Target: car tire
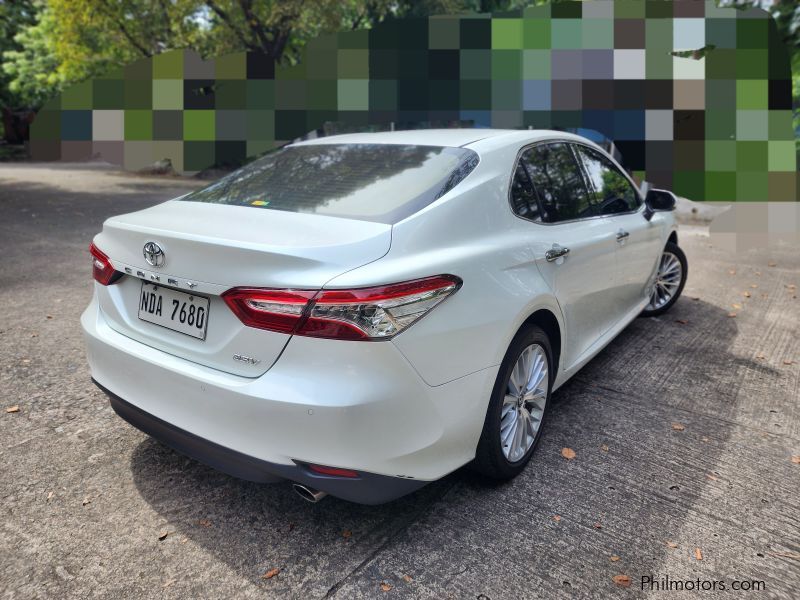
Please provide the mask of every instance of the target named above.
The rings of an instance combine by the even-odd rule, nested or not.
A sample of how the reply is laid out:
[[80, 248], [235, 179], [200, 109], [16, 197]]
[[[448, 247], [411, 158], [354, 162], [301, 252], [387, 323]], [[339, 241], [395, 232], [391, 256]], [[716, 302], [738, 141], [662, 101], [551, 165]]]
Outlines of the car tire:
[[[679, 280], [675, 282], [678, 286], [672, 290], [670, 297], [662, 304], [660, 303], [663, 297], [657, 297], [656, 293], [659, 288], [655, 288], [649, 304], [639, 315], [643, 317], [651, 317], [658, 316], [668, 311], [673, 306], [680, 296], [684, 287], [688, 273], [688, 264], [684, 253], [678, 245], [668, 241], [659, 260], [659, 270], [656, 276], [658, 281], [664, 274], [665, 261], [669, 260], [674, 266], [673, 256], [680, 266], [680, 273]], [[662, 293], [665, 288], [662, 287]]]
[[[512, 341], [499, 369], [490, 400], [475, 458], [470, 465], [471, 469], [492, 479], [505, 480], [513, 478], [525, 468], [539, 441], [549, 408], [552, 385], [555, 378], [551, 345], [548, 337], [540, 327], [533, 325], [527, 325], [518, 332]], [[511, 378], [519, 379], [515, 371], [525, 352], [532, 348], [533, 362], [542, 357], [545, 361], [546, 374], [533, 393], [536, 400], [526, 404], [523, 397], [522, 406], [516, 406], [517, 419], [521, 413], [520, 408], [526, 408], [533, 424], [534, 412], [538, 418], [538, 423], [530, 441], [530, 431], [525, 428], [522, 420], [517, 422], [517, 427], [523, 427], [524, 446], [527, 446], [522, 453], [522, 446], [516, 448], [517, 454], [511, 453], [509, 440], [505, 445], [501, 436], [508, 432], [509, 420], [514, 416], [510, 412], [514, 406], [507, 399], [513, 397], [510, 392], [515, 385]], [[545, 394], [541, 393], [541, 386], [546, 383]], [[540, 413], [538, 406], [542, 404]], [[532, 377], [526, 385], [531, 383]]]

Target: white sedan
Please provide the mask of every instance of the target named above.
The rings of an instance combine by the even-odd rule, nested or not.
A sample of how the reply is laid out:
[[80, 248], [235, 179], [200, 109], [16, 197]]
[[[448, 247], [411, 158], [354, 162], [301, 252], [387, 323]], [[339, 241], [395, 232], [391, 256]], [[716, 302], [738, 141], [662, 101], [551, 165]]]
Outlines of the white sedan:
[[136, 427], [184, 453], [232, 475], [258, 482], [290, 480], [300, 495], [315, 502], [327, 494], [362, 503], [380, 503], [402, 496], [467, 464], [493, 478], [512, 478], [526, 466], [542, 433], [553, 393], [639, 315], [657, 315], [669, 309], [680, 295], [687, 275], [686, 259], [678, 245], [672, 193], [659, 190], [640, 191], [623, 169], [596, 144], [573, 134], [534, 130], [450, 129], [342, 135], [295, 143], [261, 158], [204, 189], [148, 209], [108, 219], [90, 247], [96, 291], [82, 318], [93, 380], [110, 396], [113, 410]]

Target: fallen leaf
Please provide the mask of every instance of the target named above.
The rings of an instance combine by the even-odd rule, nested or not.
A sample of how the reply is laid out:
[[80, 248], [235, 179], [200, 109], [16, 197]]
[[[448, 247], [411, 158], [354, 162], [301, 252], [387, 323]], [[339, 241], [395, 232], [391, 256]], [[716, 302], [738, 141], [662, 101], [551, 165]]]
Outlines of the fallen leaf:
[[561, 516], [557, 515], [554, 515], [553, 518], [554, 521], [559, 522], [561, 521]]
[[700, 548], [695, 548], [694, 553], [695, 559], [699, 561], [704, 559]]
[[672, 424], [672, 429], [676, 431], [681, 431], [685, 430], [685, 426], [682, 424], [677, 422]]
[[85, 506], [91, 503], [91, 500], [88, 496], [84, 498], [82, 502], [82, 505]]
[[730, 318], [734, 318], [738, 315], [737, 314], [732, 312], [733, 313], [728, 313], [727, 317], [728, 316]]
[[595, 522], [593, 525], [594, 528], [600, 530], [598, 529], [602, 529], [602, 524], [599, 522]]
[[392, 587], [389, 583], [385, 582], [380, 583], [380, 587], [383, 592], [387, 592], [391, 590], [393, 588]]
[[344, 538], [348, 538], [352, 537], [352, 531], [346, 529], [342, 531], [342, 535]]
[[609, 450], [609, 446], [605, 444], [602, 444], [601, 446], [601, 450], [605, 452], [608, 452]]
[[406, 574], [404, 575], [403, 576], [403, 580], [408, 583], [412, 582], [413, 580], [413, 579], [410, 575]]
[[198, 524], [203, 527], [207, 528], [211, 528], [212, 524], [210, 520], [206, 518], [201, 518], [203, 519], [199, 519]]
[[166, 539], [169, 534], [169, 532], [165, 530], [159, 533], [158, 538], [161, 541], [165, 539]]
[[800, 464], [800, 455], [793, 455], [791, 458], [791, 462], [795, 464]]
[[746, 298], [750, 298], [751, 297], [751, 293], [748, 291], [744, 291], [742, 295]]
[[20, 411], [20, 409], [18, 405], [14, 405], [6, 408], [6, 413], [16, 413]]
[[268, 571], [261, 576], [262, 579], [271, 579], [276, 576], [280, 573], [280, 569], [276, 568], [273, 568]]
[[773, 267], [777, 266], [777, 263], [775, 262], [769, 262], [768, 265], [769, 267]]
[[737, 310], [742, 308], [742, 305], [740, 304], [735, 303], [731, 305], [733, 307], [731, 308], [737, 309]]
[[669, 548], [678, 548], [678, 544], [674, 542], [670, 541], [667, 541], [666, 544]]
[[718, 479], [717, 477], [711, 474], [706, 474], [706, 477], [711, 480], [713, 481], [717, 481]]
[[688, 320], [682, 319], [676, 319], [676, 321], [677, 323], [685, 325], [688, 324]]
[[768, 552], [772, 556], [788, 558], [800, 561], [800, 553], [792, 552]]
[[787, 359], [783, 361], [784, 366], [785, 365], [789, 365], [793, 364], [793, 360], [789, 359]]
[[609, 557], [612, 562], [616, 562], [620, 560], [620, 557], [616, 555], [613, 555]]
[[576, 455], [575, 451], [570, 448], [566, 447], [562, 449], [561, 454], [565, 459], [570, 460], [575, 459]]
[[615, 584], [624, 587], [629, 587], [631, 583], [631, 579], [628, 575], [620, 574], [619, 575], [615, 575], [612, 579]]

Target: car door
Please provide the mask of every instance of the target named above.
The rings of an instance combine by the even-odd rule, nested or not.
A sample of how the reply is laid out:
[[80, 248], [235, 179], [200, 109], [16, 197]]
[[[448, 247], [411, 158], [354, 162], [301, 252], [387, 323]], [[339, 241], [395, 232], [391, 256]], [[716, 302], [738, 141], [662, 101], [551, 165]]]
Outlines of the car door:
[[634, 184], [611, 159], [595, 149], [581, 144], [574, 144], [575, 151], [580, 158], [588, 180], [593, 203], [600, 214], [613, 224], [616, 243], [616, 269], [615, 282], [618, 319], [623, 318], [638, 307], [647, 297], [647, 287], [662, 250], [660, 226], [644, 218], [642, 208], [643, 201]]
[[539, 271], [553, 292], [562, 310], [566, 330], [563, 367], [569, 368], [612, 326], [615, 307], [614, 286], [616, 242], [612, 225], [595, 210], [583, 175], [573, 151], [566, 142], [553, 142], [534, 145], [524, 150], [516, 167], [511, 193], [512, 207], [517, 215], [531, 221], [531, 244]]

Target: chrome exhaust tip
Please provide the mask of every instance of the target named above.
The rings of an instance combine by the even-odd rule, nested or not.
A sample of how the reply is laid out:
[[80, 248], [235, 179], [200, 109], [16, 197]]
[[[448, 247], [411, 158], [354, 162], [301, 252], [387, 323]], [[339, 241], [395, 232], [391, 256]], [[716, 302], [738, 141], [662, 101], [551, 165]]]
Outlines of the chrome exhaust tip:
[[296, 493], [305, 500], [312, 503], [316, 503], [323, 499], [327, 494], [326, 492], [314, 489], [298, 483], [293, 483], [293, 488]]

